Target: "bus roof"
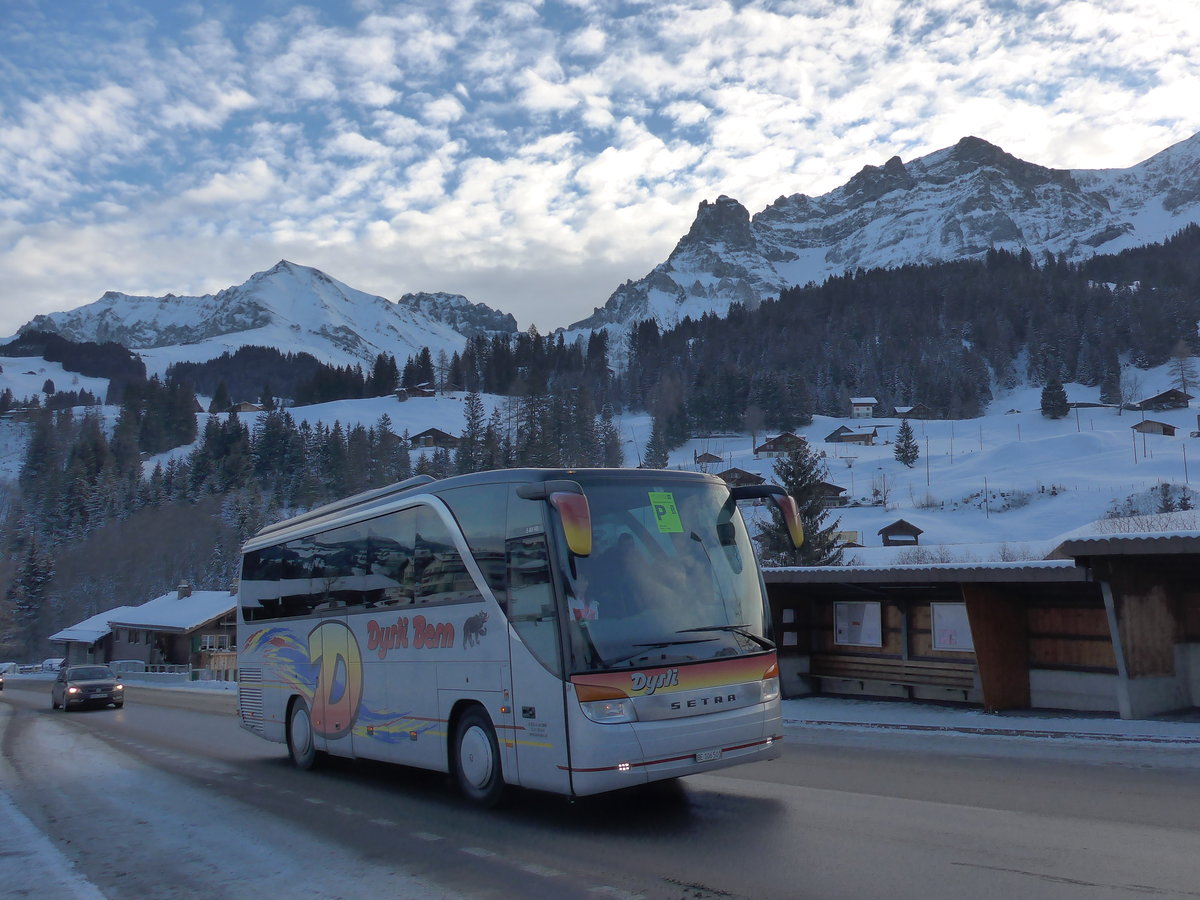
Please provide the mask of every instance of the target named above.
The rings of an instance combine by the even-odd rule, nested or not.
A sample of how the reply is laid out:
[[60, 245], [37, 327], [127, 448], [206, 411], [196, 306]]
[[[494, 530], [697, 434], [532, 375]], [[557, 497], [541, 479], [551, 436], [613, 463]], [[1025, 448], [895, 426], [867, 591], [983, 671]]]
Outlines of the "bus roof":
[[536, 482], [561, 479], [589, 481], [599, 478], [614, 477], [660, 481], [665, 477], [675, 481], [689, 481], [725, 484], [722, 480], [711, 474], [679, 470], [615, 468], [569, 469], [565, 468], [512, 468], [486, 471], [454, 476], [439, 481], [428, 475], [420, 475], [385, 487], [369, 490], [319, 507], [291, 518], [265, 526], [247, 542], [246, 548], [267, 546], [273, 543], [269, 538], [286, 533], [293, 534], [296, 528], [307, 525], [319, 531], [319, 525], [341, 518], [351, 511], [373, 510], [410, 495], [439, 492], [456, 488], [483, 484]]

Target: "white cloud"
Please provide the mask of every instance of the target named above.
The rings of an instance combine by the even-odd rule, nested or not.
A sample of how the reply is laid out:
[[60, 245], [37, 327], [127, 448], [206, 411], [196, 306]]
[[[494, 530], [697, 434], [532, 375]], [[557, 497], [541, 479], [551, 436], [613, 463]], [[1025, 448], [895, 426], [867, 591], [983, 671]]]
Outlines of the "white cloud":
[[193, 203], [219, 205], [257, 201], [267, 196], [278, 186], [278, 179], [263, 160], [256, 159], [239, 166], [232, 171], [215, 173], [203, 186], [183, 192], [183, 199]]
[[[699, 200], [730, 193], [754, 212], [781, 194], [827, 192], [866, 164], [931, 152], [972, 132], [1033, 163], [1071, 168], [1129, 165], [1200, 129], [1200, 20], [1190, 4], [1125, 0], [998, 4], [985, 0], [835, 0], [642, 3], [634, 15], [618, 15], [602, 0], [571, 0], [566, 16], [536, 2], [412, 0], [401, 5], [362, 0], [349, 7], [320, 0], [271, 15], [251, 5], [213, 16], [197, 5], [190, 30], [174, 34], [148, 14], [132, 16], [119, 44], [101, 45], [54, 31], [29, 35], [36, 46], [62, 49], [61, 56], [17, 61], [19, 76], [0, 86], [0, 214], [12, 222], [0, 228], [0, 333], [28, 319], [34, 301], [59, 309], [91, 300], [108, 288], [181, 292], [236, 283], [282, 256], [319, 266], [357, 286], [394, 296], [398, 290], [455, 290], [549, 326], [583, 317], [623, 279], [645, 274], [687, 230]], [[107, 21], [104, 5], [86, 5], [80, 14]], [[571, 21], [561, 32], [553, 13]]]

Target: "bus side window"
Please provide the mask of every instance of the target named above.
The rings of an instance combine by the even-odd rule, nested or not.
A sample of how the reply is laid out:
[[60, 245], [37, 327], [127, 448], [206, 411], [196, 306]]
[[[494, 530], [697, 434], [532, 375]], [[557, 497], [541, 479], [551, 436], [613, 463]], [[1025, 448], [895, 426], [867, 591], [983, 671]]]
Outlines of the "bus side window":
[[378, 518], [369, 522], [369, 539], [372, 549], [372, 574], [379, 577], [383, 590], [382, 596], [377, 602], [383, 605], [404, 605], [414, 603], [414, 559], [417, 510], [407, 509]]
[[487, 583], [503, 608], [505, 601], [505, 551], [504, 546], [507, 499], [513, 486], [501, 483], [468, 486], [445, 491], [439, 495], [449, 507], [462, 530], [469, 548]]
[[278, 570], [280, 603], [279, 616], [284, 617], [306, 616], [311, 612], [311, 598], [310, 579], [312, 572], [314, 549], [314, 542], [311, 536], [290, 541], [283, 546]]
[[509, 591], [508, 619], [523, 643], [548, 670], [556, 674], [560, 673], [557, 614], [546, 543], [544, 533], [511, 539], [506, 542], [506, 556]]
[[454, 543], [449, 531], [436, 512], [431, 507], [419, 507], [417, 513], [417, 527], [415, 553], [416, 603], [428, 603], [449, 600], [465, 600], [482, 599]]
[[247, 553], [244, 558], [239, 590], [240, 600], [244, 618], [247, 622], [277, 617], [279, 602], [278, 566], [278, 547], [267, 547], [260, 550]]

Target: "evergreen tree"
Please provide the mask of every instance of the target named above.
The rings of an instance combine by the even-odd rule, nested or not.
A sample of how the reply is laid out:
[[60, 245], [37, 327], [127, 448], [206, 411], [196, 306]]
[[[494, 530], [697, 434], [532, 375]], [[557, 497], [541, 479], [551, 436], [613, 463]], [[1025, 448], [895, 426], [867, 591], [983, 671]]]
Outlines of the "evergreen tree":
[[899, 426], [894, 447], [894, 458], [912, 469], [919, 457], [919, 448], [914, 436], [913, 429], [906, 417]]
[[5, 595], [0, 626], [0, 646], [4, 655], [27, 659], [36, 657], [40, 636], [39, 629], [48, 592], [48, 587], [55, 571], [54, 559], [40, 538], [35, 535], [29, 539], [12, 581]]
[[1059, 378], [1051, 378], [1044, 388], [1041, 394], [1041, 411], [1043, 416], [1052, 419], [1059, 419], [1068, 416], [1070, 407], [1065, 389]]
[[669, 462], [669, 450], [663, 427], [656, 417], [653, 421], [651, 434], [646, 446], [643, 462], [644, 468], [659, 469], [667, 468]]
[[459, 474], [483, 470], [484, 466], [485, 410], [480, 395], [473, 391], [468, 393], [464, 403], [464, 427], [456, 453], [455, 468]]
[[218, 384], [208, 409], [208, 413], [219, 413], [226, 412], [232, 405], [232, 401], [227, 387], [223, 379]]
[[601, 411], [597, 434], [602, 453], [602, 466], [613, 468], [623, 467], [624, 463], [624, 454], [620, 434], [614, 422], [613, 411], [611, 404], [605, 403]]
[[772, 523], [764, 528], [760, 535], [763, 563], [771, 565], [839, 565], [842, 561], [842, 550], [835, 542], [840, 519], [827, 523], [829, 511], [817, 486], [828, 478], [827, 466], [816, 450], [806, 443], [776, 459], [773, 467], [776, 483], [785, 489], [796, 501], [804, 531], [804, 545], [798, 549], [793, 548], [786, 526], [777, 510], [772, 511]]

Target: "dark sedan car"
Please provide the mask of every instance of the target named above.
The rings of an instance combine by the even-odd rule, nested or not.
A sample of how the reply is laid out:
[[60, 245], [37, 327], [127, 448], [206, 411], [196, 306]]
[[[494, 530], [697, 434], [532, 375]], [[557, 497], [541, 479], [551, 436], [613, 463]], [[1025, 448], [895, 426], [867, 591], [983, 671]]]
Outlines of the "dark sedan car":
[[119, 709], [124, 705], [124, 686], [110, 667], [102, 665], [63, 666], [56, 678], [51, 691], [52, 708], [68, 709], [88, 705], [112, 705]]

